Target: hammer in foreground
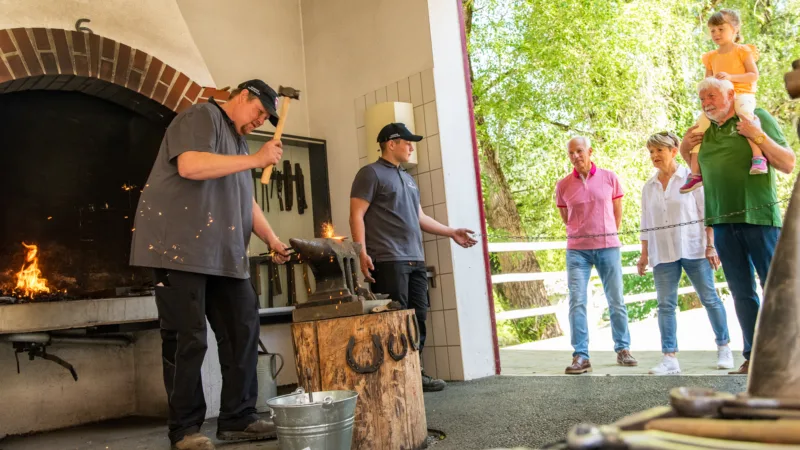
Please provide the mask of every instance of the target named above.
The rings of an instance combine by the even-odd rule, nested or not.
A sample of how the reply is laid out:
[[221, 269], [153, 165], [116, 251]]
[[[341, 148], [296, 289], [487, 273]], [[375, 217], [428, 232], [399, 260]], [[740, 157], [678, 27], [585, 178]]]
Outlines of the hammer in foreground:
[[[288, 114], [289, 106], [291, 99], [299, 100], [300, 96], [300, 91], [291, 87], [280, 86], [278, 92], [279, 96], [283, 97], [279, 114], [279, 119], [273, 139], [280, 140], [283, 133], [286, 118]], [[261, 184], [268, 184], [273, 170], [273, 165], [269, 165], [262, 171]]]

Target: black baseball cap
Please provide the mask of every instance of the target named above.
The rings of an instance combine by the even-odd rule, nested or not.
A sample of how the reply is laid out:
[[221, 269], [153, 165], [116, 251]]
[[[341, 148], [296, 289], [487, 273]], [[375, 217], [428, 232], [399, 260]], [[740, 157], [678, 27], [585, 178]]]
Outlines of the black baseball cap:
[[277, 126], [279, 118], [277, 111], [277, 102], [278, 96], [277, 92], [264, 82], [262, 80], [254, 79], [241, 83], [238, 87], [238, 89], [246, 89], [258, 97], [267, 111], [269, 116], [268, 119], [273, 126]]
[[405, 124], [401, 123], [390, 123], [384, 127], [379, 133], [377, 139], [377, 143], [383, 143], [395, 139], [402, 139], [413, 142], [418, 142], [422, 140], [424, 136], [415, 135], [409, 131]]

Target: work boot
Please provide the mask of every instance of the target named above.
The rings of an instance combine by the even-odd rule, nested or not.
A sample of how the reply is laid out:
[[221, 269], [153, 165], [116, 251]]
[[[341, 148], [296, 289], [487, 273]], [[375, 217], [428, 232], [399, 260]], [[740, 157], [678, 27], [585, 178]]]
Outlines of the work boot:
[[236, 431], [234, 430], [217, 430], [217, 438], [221, 440], [258, 440], [273, 439], [277, 437], [276, 428], [273, 422], [268, 421], [261, 419], [252, 422], [243, 430]]
[[592, 372], [592, 367], [589, 359], [583, 357], [579, 355], [575, 355], [571, 364], [565, 370], [565, 374], [569, 374], [574, 375]]
[[435, 392], [442, 391], [446, 386], [446, 382], [440, 379], [436, 379], [429, 376], [423, 371], [421, 372], [423, 392]]
[[633, 357], [628, 349], [624, 349], [617, 352], [617, 358], [616, 360], [618, 365], [625, 366], [638, 366], [638, 361]]
[[739, 367], [739, 369], [734, 371], [728, 372], [729, 374], [734, 375], [747, 375], [749, 371], [749, 360], [745, 360], [743, 364]]
[[171, 449], [174, 450], [215, 450], [215, 446], [209, 438], [200, 433], [195, 433], [183, 437], [181, 440], [176, 443], [172, 444]]

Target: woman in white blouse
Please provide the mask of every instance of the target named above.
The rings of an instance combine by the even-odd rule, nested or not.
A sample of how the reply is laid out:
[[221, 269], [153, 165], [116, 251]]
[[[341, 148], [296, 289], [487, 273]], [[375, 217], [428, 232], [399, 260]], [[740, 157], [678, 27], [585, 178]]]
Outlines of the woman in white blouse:
[[[658, 321], [661, 337], [663, 357], [661, 362], [648, 372], [655, 375], [680, 374], [680, 368], [676, 355], [678, 349], [676, 333], [677, 329], [676, 314], [679, 283], [683, 270], [687, 274], [707, 313], [716, 337], [717, 351], [717, 369], [729, 369], [734, 367], [733, 355], [728, 345], [729, 338], [725, 308], [717, 294], [714, 285], [714, 271], [721, 265], [713, 243], [713, 231], [700, 223], [644, 232], [640, 236], [642, 246], [641, 257], [637, 265], [639, 274], [644, 276], [648, 263], [653, 269], [658, 305]], [[650, 158], [658, 172], [644, 184], [642, 195], [641, 229], [647, 229], [704, 219], [704, 195], [702, 187], [688, 194], [682, 194], [678, 191], [691, 173], [686, 167], [677, 165], [676, 158], [680, 141], [672, 132], [661, 132], [650, 137], [647, 142]]]

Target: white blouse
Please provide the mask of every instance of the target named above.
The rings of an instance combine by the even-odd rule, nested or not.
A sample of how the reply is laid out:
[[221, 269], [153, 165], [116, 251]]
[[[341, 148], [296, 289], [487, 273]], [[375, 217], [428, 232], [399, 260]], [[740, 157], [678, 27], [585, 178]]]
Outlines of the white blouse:
[[[704, 193], [702, 187], [687, 194], [681, 194], [680, 189], [691, 172], [685, 166], [679, 166], [669, 181], [666, 190], [658, 179], [658, 173], [647, 181], [642, 189], [641, 220], [641, 229], [645, 229], [693, 221], [704, 218]], [[654, 267], [661, 263], [669, 263], [682, 259], [698, 259], [705, 258], [706, 237], [705, 226], [701, 223], [641, 233], [639, 239], [648, 242], [649, 266]]]

